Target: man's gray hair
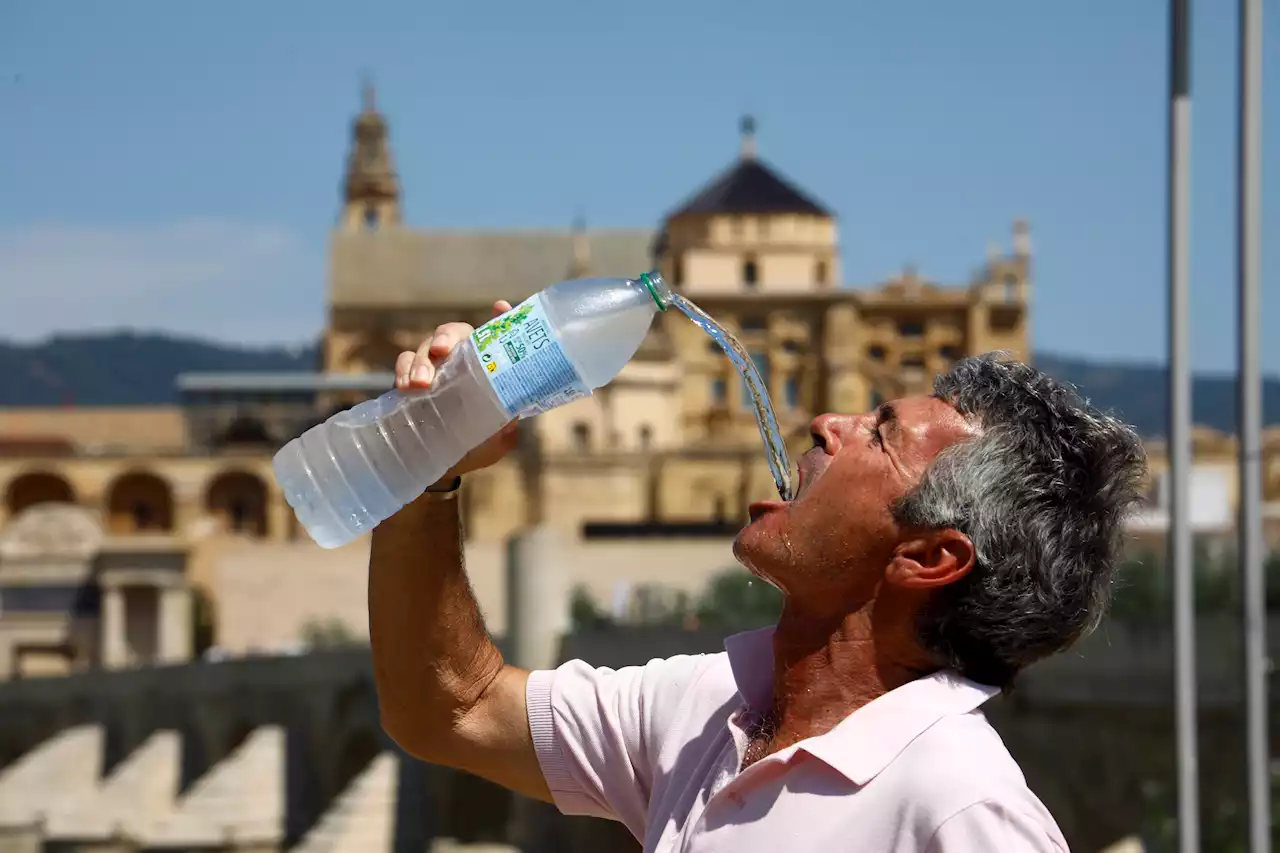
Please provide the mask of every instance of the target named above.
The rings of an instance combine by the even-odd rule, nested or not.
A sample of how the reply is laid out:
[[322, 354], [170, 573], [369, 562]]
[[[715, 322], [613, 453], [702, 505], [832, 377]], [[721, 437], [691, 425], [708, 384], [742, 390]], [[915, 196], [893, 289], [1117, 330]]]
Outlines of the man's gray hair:
[[1125, 518], [1138, 502], [1147, 464], [1141, 440], [1132, 427], [1091, 407], [1075, 390], [1028, 366], [994, 353], [962, 360], [935, 381], [935, 395], [947, 401], [980, 430], [976, 437], [949, 447], [935, 459], [916, 488], [895, 505], [895, 516], [905, 525], [927, 529], [953, 528], [968, 535], [975, 549], [975, 564], [968, 576], [933, 593], [920, 614], [919, 634], [940, 665], [954, 667], [972, 680], [1007, 688], [1022, 667], [1069, 646], [1097, 626], [1109, 601], [1113, 574], [1122, 546]]

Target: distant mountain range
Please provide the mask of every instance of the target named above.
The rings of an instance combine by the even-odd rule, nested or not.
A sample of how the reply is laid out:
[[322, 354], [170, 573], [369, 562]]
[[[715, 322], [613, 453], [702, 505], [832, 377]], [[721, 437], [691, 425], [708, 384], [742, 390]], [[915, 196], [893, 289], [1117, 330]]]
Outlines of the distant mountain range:
[[[65, 404], [88, 406], [152, 405], [177, 403], [175, 380], [180, 373], [202, 371], [288, 372], [313, 370], [318, 363], [316, 347], [246, 347], [153, 333], [112, 333], [57, 336], [36, 344], [0, 343], [0, 406], [45, 406]], [[1119, 413], [1148, 437], [1165, 433], [1166, 405], [1165, 369], [1157, 365], [1100, 362], [1040, 352], [1035, 364], [1060, 379], [1073, 383], [1099, 407]], [[1196, 376], [1193, 391], [1193, 421], [1223, 431], [1234, 431], [1236, 418], [1235, 387], [1231, 376]], [[1267, 423], [1280, 424], [1280, 378], [1269, 378], [1264, 389], [1264, 409]]]
[[181, 373], [239, 371], [268, 372], [314, 371], [318, 358], [315, 346], [261, 348], [223, 344], [156, 333], [116, 333], [55, 336], [36, 344], [0, 343], [0, 406], [44, 406], [74, 403], [81, 406], [166, 405], [178, 401], [175, 379]]
[[[1105, 362], [1046, 353], [1036, 353], [1035, 365], [1058, 379], [1072, 383], [1099, 408], [1119, 414], [1147, 437], [1164, 436], [1167, 431], [1167, 371], [1164, 366], [1137, 363]], [[1235, 432], [1237, 421], [1237, 398], [1235, 376], [1220, 374], [1201, 374], [1193, 377], [1192, 398], [1193, 423], [1229, 433]], [[1264, 379], [1263, 396], [1264, 425], [1280, 425], [1280, 377], [1270, 376]]]

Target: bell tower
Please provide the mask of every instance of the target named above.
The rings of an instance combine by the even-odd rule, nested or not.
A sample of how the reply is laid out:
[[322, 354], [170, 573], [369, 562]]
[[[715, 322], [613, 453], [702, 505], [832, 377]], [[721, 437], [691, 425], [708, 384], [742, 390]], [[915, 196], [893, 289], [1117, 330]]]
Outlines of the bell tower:
[[389, 143], [387, 123], [377, 108], [374, 87], [367, 81], [363, 87], [362, 110], [352, 124], [352, 145], [348, 159], [343, 188], [344, 206], [339, 227], [345, 231], [375, 230], [399, 225], [401, 220], [399, 183]]

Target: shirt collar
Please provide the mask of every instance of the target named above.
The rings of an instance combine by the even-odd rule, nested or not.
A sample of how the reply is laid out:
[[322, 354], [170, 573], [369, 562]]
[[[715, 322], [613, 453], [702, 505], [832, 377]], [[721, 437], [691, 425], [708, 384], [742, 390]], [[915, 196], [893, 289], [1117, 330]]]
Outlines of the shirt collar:
[[[865, 785], [886, 767], [916, 738], [944, 717], [971, 713], [999, 692], [999, 688], [976, 683], [949, 669], [920, 678], [888, 692], [852, 713], [826, 734], [801, 742], [797, 747], [829, 765], [857, 785]], [[773, 627], [729, 636], [724, 642], [729, 664], [739, 693], [749, 710], [760, 712], [771, 702], [773, 685]]]
[[725, 640], [724, 645], [731, 670], [738, 692], [748, 709], [758, 713], [766, 711], [772, 699], [773, 687], [773, 642], [774, 626], [730, 635]]

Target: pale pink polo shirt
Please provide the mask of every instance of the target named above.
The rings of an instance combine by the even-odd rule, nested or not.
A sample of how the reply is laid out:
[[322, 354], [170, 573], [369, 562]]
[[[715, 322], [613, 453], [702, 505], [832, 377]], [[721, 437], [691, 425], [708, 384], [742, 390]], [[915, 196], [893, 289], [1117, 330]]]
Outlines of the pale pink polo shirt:
[[1067, 851], [1067, 845], [1051, 815], [1027, 786], [1023, 774], [978, 707], [998, 691], [949, 673], [936, 674], [900, 687], [857, 710], [829, 732], [780, 751], [739, 772], [751, 716], [769, 704], [772, 691], [772, 628], [729, 637], [723, 654], [673, 657], [615, 671], [572, 661], [555, 670], [532, 673], [527, 690], [529, 720], [540, 765], [561, 812], [621, 820], [649, 853], [807, 853], [814, 850], [860, 853], [1004, 853]]

